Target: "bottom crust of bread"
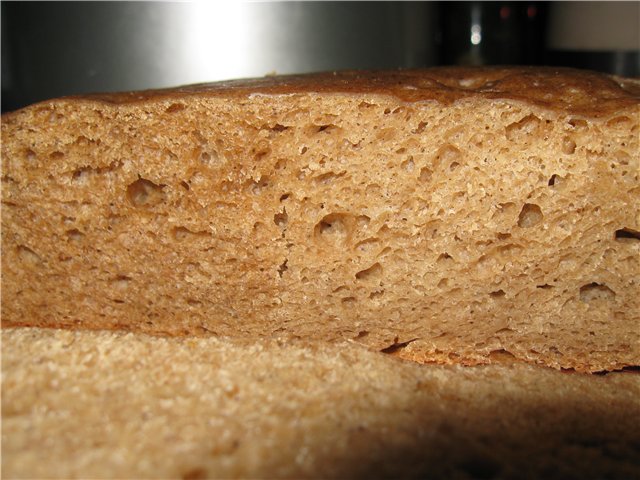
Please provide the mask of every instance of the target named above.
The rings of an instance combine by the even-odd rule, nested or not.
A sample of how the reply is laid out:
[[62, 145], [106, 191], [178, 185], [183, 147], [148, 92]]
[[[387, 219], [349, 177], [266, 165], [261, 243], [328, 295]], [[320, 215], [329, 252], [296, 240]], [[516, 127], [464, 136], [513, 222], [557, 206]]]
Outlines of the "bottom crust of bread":
[[6, 478], [372, 478], [634, 478], [640, 478], [640, 376], [636, 370], [597, 375], [562, 372], [517, 361], [503, 351], [492, 356], [493, 365], [466, 367], [458, 365], [420, 365], [397, 358], [404, 348], [386, 350], [392, 355], [368, 351], [354, 342], [330, 344], [269, 340], [254, 342], [200, 337], [160, 337], [120, 332], [77, 331], [29, 328], [2, 330], [2, 474]]

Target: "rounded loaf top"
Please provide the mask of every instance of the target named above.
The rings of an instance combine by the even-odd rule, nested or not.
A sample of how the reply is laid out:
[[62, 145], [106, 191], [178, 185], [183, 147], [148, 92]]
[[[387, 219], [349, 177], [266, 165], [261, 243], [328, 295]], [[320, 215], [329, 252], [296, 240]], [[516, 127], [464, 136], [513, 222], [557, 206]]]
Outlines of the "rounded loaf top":
[[118, 104], [128, 104], [176, 97], [203, 96], [249, 97], [257, 95], [287, 95], [301, 93], [376, 94], [395, 96], [406, 102], [437, 101], [446, 105], [460, 99], [477, 98], [513, 100], [534, 104], [544, 108], [561, 110], [592, 117], [607, 115], [617, 110], [640, 105], [640, 79], [618, 77], [585, 70], [545, 67], [438, 67], [426, 69], [371, 71], [344, 71], [289, 75], [275, 75], [259, 78], [232, 80], [206, 84], [199, 84], [167, 89], [68, 97]]

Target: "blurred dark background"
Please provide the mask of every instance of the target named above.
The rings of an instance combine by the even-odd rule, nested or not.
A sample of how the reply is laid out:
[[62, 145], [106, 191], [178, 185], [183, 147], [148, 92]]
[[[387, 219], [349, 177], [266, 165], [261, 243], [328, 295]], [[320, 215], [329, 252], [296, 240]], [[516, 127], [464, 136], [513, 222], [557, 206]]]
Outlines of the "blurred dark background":
[[405, 68], [450, 64], [519, 64], [572, 66], [629, 76], [640, 76], [640, 2], [243, 2], [1, 2], [2, 37], [2, 111], [8, 111], [44, 99], [70, 94], [157, 88], [234, 78], [260, 76], [270, 73], [293, 73], [340, 69]]

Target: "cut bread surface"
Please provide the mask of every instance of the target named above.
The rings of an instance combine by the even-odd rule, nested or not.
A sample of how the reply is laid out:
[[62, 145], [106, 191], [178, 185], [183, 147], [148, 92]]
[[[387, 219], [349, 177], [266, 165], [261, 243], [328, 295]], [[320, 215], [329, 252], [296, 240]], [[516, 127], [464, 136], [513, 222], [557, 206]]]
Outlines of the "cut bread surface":
[[637, 82], [581, 72], [525, 69], [437, 69], [423, 71], [290, 77], [164, 91], [53, 100], [4, 116], [2, 127], [3, 186], [2, 195], [2, 322], [6, 325], [124, 329], [175, 335], [212, 333], [225, 336], [287, 336], [330, 341], [350, 339], [379, 350], [392, 348], [403, 357], [423, 362], [484, 363], [492, 351], [505, 350], [519, 358], [552, 366], [595, 372], [640, 364], [640, 274], [639, 90]]

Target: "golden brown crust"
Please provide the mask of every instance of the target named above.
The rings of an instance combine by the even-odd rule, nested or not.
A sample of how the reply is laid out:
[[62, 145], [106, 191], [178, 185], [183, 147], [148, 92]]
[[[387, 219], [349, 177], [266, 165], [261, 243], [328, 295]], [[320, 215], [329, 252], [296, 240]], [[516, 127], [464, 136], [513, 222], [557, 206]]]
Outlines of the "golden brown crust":
[[270, 76], [193, 85], [168, 89], [86, 95], [66, 98], [82, 101], [89, 100], [117, 104], [132, 104], [163, 99], [177, 99], [190, 96], [225, 96], [247, 97], [258, 94], [269, 95], [281, 95], [316, 92], [321, 93], [346, 93], [391, 95], [405, 102], [435, 101], [446, 104], [470, 97], [480, 97], [499, 100], [513, 100], [532, 104], [553, 110], [560, 110], [595, 118], [640, 103], [640, 80], [610, 76], [590, 71], [565, 68], [537, 67], [524, 67], [443, 67], [424, 69], [385, 71], [345, 71], [292, 75]]

